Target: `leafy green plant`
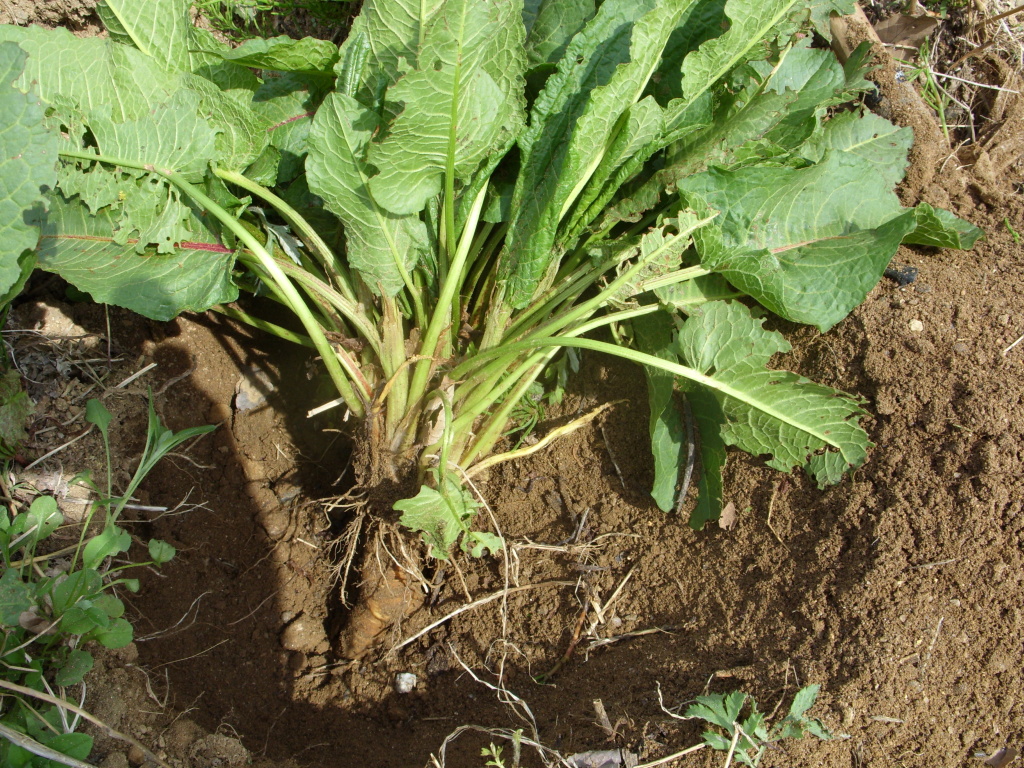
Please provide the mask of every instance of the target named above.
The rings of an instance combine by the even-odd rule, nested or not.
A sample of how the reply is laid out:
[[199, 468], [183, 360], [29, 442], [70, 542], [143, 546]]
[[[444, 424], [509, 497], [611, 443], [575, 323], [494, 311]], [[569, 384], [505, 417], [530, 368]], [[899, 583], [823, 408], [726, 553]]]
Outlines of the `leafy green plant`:
[[[341, 48], [317, 39], [253, 38], [232, 49], [190, 24], [185, 0], [106, 0], [100, 5], [111, 39], [80, 40], [61, 30], [0, 28], [3, 98], [19, 106], [20, 145], [5, 137], [4, 151], [23, 159], [3, 180], [19, 190], [21, 211], [5, 261], [10, 276], [33, 247], [41, 269], [54, 271], [95, 298], [159, 319], [211, 307], [314, 348], [339, 395], [335, 402], [366, 427], [357, 445], [359, 481], [427, 538], [439, 558], [455, 545], [480, 554], [497, 541], [471, 528], [476, 506], [465, 480], [516, 453], [494, 454], [523, 398], [565, 347], [611, 354], [642, 364], [648, 374], [657, 505], [673, 509], [687, 442], [675, 392], [687, 398], [700, 436], [700, 499], [690, 521], [697, 529], [720, 512], [726, 445], [740, 446], [784, 472], [802, 466], [823, 486], [864, 461], [869, 447], [858, 399], [765, 365], [790, 347], [780, 334], [762, 327], [766, 312], [828, 331], [867, 296], [901, 242], [969, 248], [980, 230], [926, 204], [903, 209], [893, 191], [903, 174], [912, 133], [846, 104], [866, 87], [864, 50], [842, 67], [828, 50], [812, 48], [809, 30], [828, 35], [828, 16], [853, 8], [846, 0], [534, 0], [367, 0]], [[300, 328], [277, 326], [231, 305], [240, 287], [263, 294], [291, 309]]]
[[65, 524], [56, 502], [51, 496], [38, 496], [25, 511], [5, 510], [0, 516], [0, 552], [5, 570], [0, 578], [0, 691], [0, 726], [29, 737], [20, 744], [6, 740], [0, 744], [0, 765], [44, 768], [61, 764], [39, 756], [46, 752], [29, 748], [34, 744], [83, 761], [92, 749], [92, 737], [75, 731], [78, 718], [70, 718], [68, 711], [53, 703], [43, 705], [28, 694], [34, 691], [64, 698], [66, 688], [80, 684], [95, 662], [87, 644], [94, 642], [108, 648], [121, 648], [132, 641], [133, 627], [124, 616], [125, 606], [116, 593], [120, 589], [138, 592], [139, 580], [125, 576], [127, 568], [168, 563], [175, 555], [174, 546], [154, 538], [148, 542], [149, 561], [111, 567], [109, 559], [128, 550], [133, 539], [116, 521], [140, 483], [160, 459], [184, 441], [216, 428], [208, 425], [175, 433], [162, 426], [150, 402], [147, 443], [135, 473], [121, 495], [113, 494], [108, 433], [111, 415], [99, 400], [89, 400], [85, 417], [101, 431], [107, 459], [106, 493], [102, 493], [81, 522], [77, 544], [55, 549], [44, 543]]
[[306, 10], [317, 20], [327, 23], [349, 15], [353, 0], [193, 0], [193, 4], [217, 30], [236, 36], [263, 32], [275, 18], [285, 16], [297, 10]]
[[821, 686], [811, 684], [797, 693], [785, 718], [771, 727], [767, 724], [765, 715], [760, 712], [755, 701], [738, 691], [727, 694], [716, 694], [697, 697], [696, 702], [687, 709], [686, 717], [700, 719], [717, 728], [703, 733], [704, 744], [716, 750], [728, 753], [735, 762], [756, 768], [767, 750], [775, 743], [788, 739], [801, 739], [806, 733], [824, 741], [834, 738], [819, 720], [807, 717], [806, 713], [815, 703]]

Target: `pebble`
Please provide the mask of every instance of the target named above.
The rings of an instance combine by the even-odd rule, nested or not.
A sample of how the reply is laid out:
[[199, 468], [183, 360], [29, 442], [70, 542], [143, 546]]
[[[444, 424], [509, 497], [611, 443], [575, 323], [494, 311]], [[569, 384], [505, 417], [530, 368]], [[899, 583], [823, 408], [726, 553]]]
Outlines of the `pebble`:
[[305, 616], [300, 616], [285, 627], [281, 634], [280, 644], [287, 650], [301, 652], [310, 652], [316, 649], [325, 635], [323, 628], [320, 623]]
[[397, 693], [402, 694], [408, 694], [414, 690], [418, 682], [418, 678], [415, 674], [406, 672], [396, 673], [394, 687]]
[[261, 368], [251, 368], [245, 372], [236, 384], [234, 405], [236, 410], [243, 412], [255, 409], [266, 404], [268, 396], [275, 391], [274, 385], [269, 374]]
[[914, 319], [909, 322], [908, 326], [910, 331], [915, 332], [920, 332], [924, 330], [924, 326], [923, 322], [917, 319]]

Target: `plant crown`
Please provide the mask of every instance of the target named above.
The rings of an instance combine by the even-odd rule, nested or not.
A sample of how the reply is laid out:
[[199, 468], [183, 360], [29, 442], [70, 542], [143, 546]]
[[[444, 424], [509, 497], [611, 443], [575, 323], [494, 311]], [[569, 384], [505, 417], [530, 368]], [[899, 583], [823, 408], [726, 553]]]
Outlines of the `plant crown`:
[[[494, 456], [496, 447], [562, 348], [595, 350], [635, 361], [648, 373], [656, 504], [673, 509], [690, 444], [699, 456], [699, 500], [689, 522], [698, 529], [722, 507], [722, 470], [729, 444], [761, 456], [782, 472], [803, 466], [821, 485], [834, 483], [867, 457], [861, 400], [766, 365], [790, 344], [763, 324], [766, 312], [827, 331], [865, 299], [901, 243], [964, 248], [981, 234], [975, 227], [924, 203], [905, 209], [892, 191], [903, 175], [912, 133], [849, 103], [868, 88], [865, 49], [843, 65], [811, 40], [828, 34], [829, 15], [853, 10], [851, 0], [546, 0], [421, 0], [367, 0], [342, 46], [315, 39], [253, 38], [233, 48], [191, 23], [186, 0], [106, 0], [98, 5], [110, 38], [81, 39], [62, 29], [0, 27], [0, 99], [10, 127], [1, 134], [0, 197], [9, 211], [0, 259], [0, 290], [15, 290], [32, 266], [57, 273], [94, 298], [160, 320], [210, 307], [315, 348], [347, 411], [365, 421], [376, 479], [416, 468], [422, 490], [394, 506], [442, 559], [456, 544], [477, 555], [498, 542], [470, 526], [477, 507], [467, 479], [514, 452]], [[277, 326], [232, 306], [241, 288], [263, 294], [291, 309], [302, 329]], [[683, 397], [699, 438], [688, 441]]]

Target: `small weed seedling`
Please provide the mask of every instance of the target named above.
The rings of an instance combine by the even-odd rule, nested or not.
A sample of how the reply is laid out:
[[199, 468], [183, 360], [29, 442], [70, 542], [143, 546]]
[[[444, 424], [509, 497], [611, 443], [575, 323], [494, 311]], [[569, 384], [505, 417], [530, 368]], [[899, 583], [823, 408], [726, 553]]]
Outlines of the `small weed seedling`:
[[125, 606], [116, 593], [120, 587], [136, 593], [140, 582], [123, 574], [130, 567], [165, 564], [175, 556], [174, 546], [154, 538], [148, 542], [149, 561], [113, 567], [109, 559], [130, 549], [131, 535], [117, 524], [118, 517], [143, 479], [161, 458], [186, 440], [213, 430], [214, 426], [195, 427], [175, 433], [161, 425], [150, 400], [146, 447], [134, 475], [121, 495], [113, 494], [108, 430], [111, 414], [99, 400], [89, 400], [85, 417], [101, 431], [107, 466], [106, 488], [81, 522], [78, 543], [69, 547], [46, 552], [45, 541], [66, 523], [53, 497], [39, 495], [24, 512], [12, 506], [0, 513], [0, 556], [5, 570], [0, 578], [0, 633], [0, 728], [8, 738], [0, 746], [0, 764], [11, 768], [59, 766], [61, 761], [46, 759], [47, 750], [84, 761], [92, 748], [92, 736], [76, 732], [80, 718], [57, 704], [41, 702], [33, 693], [65, 701], [69, 688], [80, 684], [95, 662], [88, 646], [91, 641], [108, 648], [122, 648], [133, 640], [133, 628], [124, 616]]
[[727, 694], [716, 694], [697, 697], [696, 702], [688, 708], [685, 717], [701, 719], [721, 730], [710, 730], [703, 733], [704, 745], [728, 753], [726, 767], [733, 761], [756, 768], [771, 745], [786, 739], [800, 739], [807, 733], [825, 741], [834, 738], [819, 720], [807, 717], [806, 713], [814, 704], [819, 692], [819, 685], [810, 685], [800, 690], [796, 695], [788, 713], [782, 721], [769, 728], [764, 714], [760, 712], [755, 701], [750, 698], [747, 714], [743, 715], [748, 699], [747, 694], [737, 691]]

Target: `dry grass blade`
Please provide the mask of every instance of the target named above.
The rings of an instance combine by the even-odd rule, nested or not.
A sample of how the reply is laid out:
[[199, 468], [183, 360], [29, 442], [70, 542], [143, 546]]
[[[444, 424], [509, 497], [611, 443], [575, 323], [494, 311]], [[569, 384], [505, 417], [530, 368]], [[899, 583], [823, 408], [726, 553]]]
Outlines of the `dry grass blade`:
[[0, 722], [0, 735], [15, 745], [39, 757], [74, 768], [96, 768], [92, 764], [81, 761], [52, 749], [38, 742], [26, 735], [12, 729]]
[[0, 687], [15, 693], [30, 697], [72, 712], [94, 724], [110, 737], [125, 742], [142, 751], [148, 760], [163, 768], [171, 768], [165, 762], [161, 760], [136, 739], [126, 734], [121, 733], [80, 707], [54, 696], [6, 681], [0, 679]]

